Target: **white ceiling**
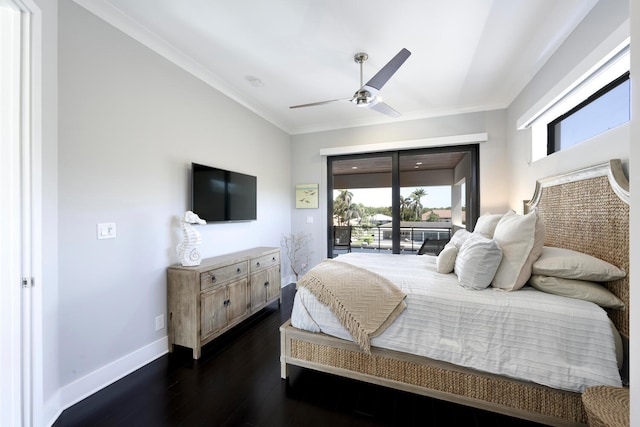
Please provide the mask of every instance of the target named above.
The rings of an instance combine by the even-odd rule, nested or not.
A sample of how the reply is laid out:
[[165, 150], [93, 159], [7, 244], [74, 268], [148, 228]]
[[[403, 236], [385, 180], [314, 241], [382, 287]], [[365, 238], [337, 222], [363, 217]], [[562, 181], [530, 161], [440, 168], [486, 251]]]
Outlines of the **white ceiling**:
[[[506, 108], [595, 4], [598, 0], [401, 0], [393, 2], [386, 0], [75, 0], [75, 1], [289, 133], [293, 134], [474, 111]], [[350, 97], [359, 87], [359, 65], [352, 59], [356, 52], [367, 52], [370, 58], [364, 65], [364, 82], [368, 80], [404, 46], [413, 54], [380, 91], [385, 102], [401, 113], [402, 117], [395, 119], [372, 110], [359, 108], [347, 101], [299, 109], [289, 109], [290, 105]], [[253, 86], [251, 79], [258, 79], [263, 85]]]

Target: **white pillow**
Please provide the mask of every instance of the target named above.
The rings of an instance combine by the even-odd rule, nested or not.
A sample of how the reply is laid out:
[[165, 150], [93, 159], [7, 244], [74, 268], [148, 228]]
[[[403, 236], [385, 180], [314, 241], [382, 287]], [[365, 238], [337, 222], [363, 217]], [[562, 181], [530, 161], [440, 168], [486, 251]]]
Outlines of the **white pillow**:
[[458, 277], [458, 281], [461, 286], [471, 289], [486, 289], [491, 283], [502, 258], [502, 252], [495, 240], [489, 239], [478, 233], [470, 236], [461, 247], [456, 258], [454, 266], [454, 271]]
[[540, 257], [533, 265], [532, 274], [584, 280], [601, 282], [621, 279], [626, 276], [625, 271], [601, 259], [579, 252], [563, 248], [549, 247], [545, 246]]
[[497, 225], [504, 215], [505, 214], [493, 214], [487, 213], [480, 216], [474, 228], [474, 233], [479, 233], [483, 235], [488, 238], [493, 238], [494, 232]]
[[458, 248], [454, 245], [444, 248], [436, 258], [436, 268], [438, 273], [447, 274], [453, 272], [456, 259], [458, 252]]
[[450, 240], [445, 246], [445, 248], [449, 247], [454, 246], [459, 250], [462, 245], [469, 237], [472, 233], [465, 229], [458, 229], [453, 235]]
[[519, 215], [514, 212], [509, 212], [504, 215], [497, 225], [494, 233], [494, 237], [503, 252], [503, 257], [492, 284], [493, 287], [509, 291], [520, 289], [527, 281], [531, 275], [532, 266], [543, 250], [545, 229], [542, 219], [538, 216], [536, 210], [524, 215]]
[[544, 292], [562, 296], [590, 301], [604, 307], [616, 309], [624, 309], [625, 306], [623, 302], [606, 288], [599, 284], [589, 281], [562, 278], [537, 275], [532, 275], [528, 282], [533, 287]]

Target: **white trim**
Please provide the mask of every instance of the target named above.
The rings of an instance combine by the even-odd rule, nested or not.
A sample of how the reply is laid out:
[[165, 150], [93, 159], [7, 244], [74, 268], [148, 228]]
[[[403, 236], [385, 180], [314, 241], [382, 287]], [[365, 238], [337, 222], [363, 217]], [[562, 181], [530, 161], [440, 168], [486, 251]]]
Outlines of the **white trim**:
[[60, 390], [56, 400], [60, 402], [59, 409], [54, 419], [50, 420], [48, 425], [53, 424], [63, 411], [91, 395], [103, 389], [144, 366], [165, 355], [168, 351], [168, 337], [165, 336], [102, 367], [65, 386]]
[[409, 140], [387, 142], [381, 143], [346, 146], [320, 149], [320, 156], [326, 156], [379, 152], [394, 150], [414, 149], [461, 145], [484, 142], [488, 140], [488, 133], [476, 133], [470, 134]]
[[20, 232], [21, 222], [20, 182], [21, 178], [20, 154], [22, 142], [20, 136], [21, 131], [20, 112], [22, 101], [20, 93], [20, 36], [21, 14], [20, 8], [11, 1], [3, 0], [0, 18], [0, 53], [3, 57], [0, 72], [0, 138], [0, 201], [1, 208], [0, 213], [0, 284], [0, 339], [3, 344], [0, 353], [0, 424], [11, 426], [23, 425], [23, 370], [25, 366], [22, 345], [22, 291], [20, 286], [22, 243]]
[[630, 22], [628, 18], [608, 37], [595, 49], [588, 55], [575, 67], [555, 84], [554, 87], [543, 96], [517, 120], [517, 129], [521, 130], [530, 126], [539, 117], [579, 85], [599, 68], [622, 50], [629, 42]]
[[33, 426], [42, 425], [44, 398], [44, 351], [42, 343], [44, 342], [43, 319], [43, 288], [45, 284], [43, 280], [42, 233], [42, 103], [42, 69], [43, 65], [42, 36], [42, 11], [33, 0], [20, 0], [30, 15], [29, 33], [29, 49], [30, 57], [29, 70], [30, 86], [29, 107], [30, 149], [28, 162], [30, 166], [29, 172], [30, 182], [30, 255], [31, 259], [30, 268], [30, 276], [34, 278], [34, 287], [29, 289], [30, 299], [29, 304], [30, 308], [31, 328], [30, 338], [31, 342], [30, 365], [30, 400], [31, 421]]
[[[34, 150], [32, 136], [34, 123], [32, 119], [33, 114], [32, 79], [33, 70], [32, 65], [32, 12], [23, 10], [21, 17], [21, 74], [20, 78], [21, 96], [21, 164], [20, 168], [21, 182], [21, 234], [22, 248], [21, 265], [22, 277], [33, 283], [34, 279], [33, 264], [34, 237], [33, 232], [33, 217], [32, 204], [34, 196], [32, 184], [32, 154]], [[24, 288], [22, 294], [22, 349], [23, 359], [22, 378], [23, 426], [34, 426], [33, 411], [34, 398], [33, 394], [34, 380], [33, 373], [34, 353], [33, 336], [35, 327], [33, 323], [33, 293], [32, 288]]]

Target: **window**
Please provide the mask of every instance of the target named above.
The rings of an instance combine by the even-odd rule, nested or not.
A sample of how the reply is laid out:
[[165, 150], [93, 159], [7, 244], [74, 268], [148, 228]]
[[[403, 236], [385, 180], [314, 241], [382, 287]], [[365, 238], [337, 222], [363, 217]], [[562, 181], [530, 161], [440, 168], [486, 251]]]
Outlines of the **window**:
[[532, 137], [530, 162], [533, 162], [552, 154], [566, 149], [623, 124], [630, 120], [630, 46], [628, 38], [611, 50], [601, 51], [599, 56], [593, 56], [567, 75], [576, 77], [563, 79], [528, 112], [518, 120], [518, 129], [530, 128]]
[[592, 137], [629, 121], [630, 117], [630, 85], [629, 72], [626, 73], [605, 86], [576, 107], [552, 121], [548, 124], [547, 135], [548, 140], [547, 149], [548, 155], [575, 145]]

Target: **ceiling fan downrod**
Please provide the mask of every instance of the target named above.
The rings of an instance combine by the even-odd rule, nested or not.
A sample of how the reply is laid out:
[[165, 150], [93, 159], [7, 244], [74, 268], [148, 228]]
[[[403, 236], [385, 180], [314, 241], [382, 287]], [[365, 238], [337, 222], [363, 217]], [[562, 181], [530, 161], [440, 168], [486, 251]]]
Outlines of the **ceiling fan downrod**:
[[364, 87], [363, 78], [363, 63], [366, 62], [368, 58], [368, 54], [364, 53], [360, 52], [362, 53], [356, 53], [354, 56], [354, 61], [359, 64], [360, 64], [360, 87]]
[[373, 98], [368, 90], [362, 89], [364, 85], [363, 76], [363, 64], [367, 61], [368, 57], [367, 53], [360, 52], [354, 55], [354, 61], [360, 65], [360, 89], [354, 93], [353, 97], [352, 102], [358, 106], [366, 106], [370, 103]]

